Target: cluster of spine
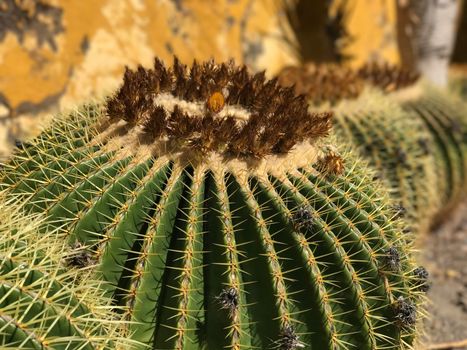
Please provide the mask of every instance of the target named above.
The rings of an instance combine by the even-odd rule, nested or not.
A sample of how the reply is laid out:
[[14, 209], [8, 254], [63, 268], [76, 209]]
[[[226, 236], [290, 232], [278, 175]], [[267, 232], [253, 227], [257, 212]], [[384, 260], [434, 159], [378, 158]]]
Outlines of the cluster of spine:
[[123, 120], [131, 127], [140, 127], [150, 136], [150, 143], [167, 140], [178, 147], [208, 151], [216, 151], [227, 155], [263, 157], [268, 154], [287, 153], [295, 145], [305, 140], [313, 140], [327, 134], [331, 126], [329, 113], [309, 114], [303, 96], [295, 96], [293, 89], [280, 87], [275, 79], [266, 81], [264, 71], [253, 76], [248, 73], [246, 66], [235, 66], [232, 62], [219, 64], [209, 61], [199, 64], [195, 61], [189, 69], [175, 57], [173, 67], [167, 69], [160, 60], [156, 59], [153, 70], [140, 67], [135, 71], [126, 68], [123, 84], [116, 94], [107, 101], [107, 111], [112, 122]]
[[[7, 204], [2, 200], [0, 218], [0, 348], [5, 349], [81, 349], [85, 350], [104, 349], [115, 349], [122, 336], [116, 326], [120, 321], [106, 309], [106, 301], [96, 282], [87, 280], [84, 285], [77, 280], [77, 273], [64, 267], [60, 263], [61, 258], [66, 251], [66, 244], [64, 240], [58, 240], [55, 232], [39, 233], [39, 224], [44, 219], [36, 215], [24, 216], [16, 207]], [[81, 275], [90, 276], [85, 271], [81, 271]]]
[[371, 86], [380, 89], [386, 93], [404, 88], [412, 85], [416, 83], [419, 77], [417, 73], [405, 70], [398, 66], [385, 63], [381, 64], [377, 63], [367, 63], [356, 69], [339, 65], [329, 64], [324, 65], [306, 64], [299, 67], [291, 66], [284, 68], [278, 76], [279, 83], [284, 86], [289, 87], [293, 86], [296, 93], [305, 95], [313, 104], [318, 105], [325, 103], [333, 105], [342, 100], [347, 99], [354, 99], [361, 95], [364, 90], [365, 86]]
[[[398, 349], [410, 347], [416, 335], [415, 322], [423, 296], [423, 275], [412, 261], [410, 241], [399, 222], [393, 220], [393, 211], [382, 188], [372, 183], [372, 172], [349, 154], [329, 145], [315, 146], [316, 161], [304, 166], [294, 166], [295, 159], [290, 158], [287, 172], [273, 165], [270, 170], [229, 166], [225, 162], [188, 164], [168, 155], [142, 155], [137, 149], [125, 155], [103, 142], [94, 142], [100, 133], [95, 126], [108, 117], [91, 106], [56, 124], [20, 150], [5, 167], [1, 185], [8, 196], [24, 201], [24, 209], [44, 212], [48, 217], [44, 230], [57, 230], [67, 237], [70, 247], [90, 247], [79, 254], [68, 259], [69, 263], [83, 266], [95, 262], [94, 272], [105, 282], [105, 296], [113, 298], [115, 305], [124, 308], [133, 339], [154, 349], [273, 349], [290, 350], [303, 348], [326, 349]], [[116, 99], [107, 103], [107, 114], [115, 118]]]
[[399, 96], [403, 109], [417, 116], [423, 123], [431, 135], [432, 141], [431, 145], [433, 150], [435, 165], [439, 172], [437, 189], [439, 194], [438, 199], [442, 208], [438, 214], [437, 221], [441, 220], [465, 195], [467, 184], [467, 108], [464, 102], [452, 95], [426, 86], [416, 97], [410, 98]]
[[404, 216], [409, 227], [413, 232], [418, 233], [426, 232], [429, 228], [433, 215], [441, 206], [438, 189], [444, 185], [443, 169], [436, 166], [432, 136], [426, 128], [423, 122], [412, 113], [405, 111], [394, 101], [389, 98], [377, 93], [366, 93], [357, 100], [340, 104], [335, 110], [334, 131], [338, 136], [353, 145], [362, 156], [369, 160], [370, 165], [377, 171], [377, 176], [387, 183], [388, 187], [392, 189], [392, 195], [396, 203], [394, 210], [394, 216]]

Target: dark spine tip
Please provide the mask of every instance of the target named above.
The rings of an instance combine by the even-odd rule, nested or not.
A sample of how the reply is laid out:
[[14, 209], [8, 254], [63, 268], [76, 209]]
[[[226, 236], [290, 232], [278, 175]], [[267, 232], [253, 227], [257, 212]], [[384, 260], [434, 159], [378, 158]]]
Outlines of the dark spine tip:
[[429, 274], [427, 270], [422, 266], [420, 266], [415, 269], [414, 268], [413, 274], [415, 278], [415, 284], [417, 289], [423, 292], [427, 292], [430, 288], [431, 287], [429, 281]]
[[394, 216], [396, 219], [405, 217], [405, 216], [407, 212], [406, 208], [401, 204], [403, 203], [401, 203], [393, 205], [392, 209], [394, 213]]
[[71, 250], [65, 257], [64, 259], [66, 267], [84, 268], [96, 264], [96, 259], [92, 253], [85, 246], [79, 242], [76, 242], [69, 246]]
[[286, 324], [282, 329], [274, 347], [275, 349], [284, 350], [293, 350], [301, 348], [305, 348], [305, 345], [299, 340], [299, 336], [295, 332], [295, 331], [291, 325]]
[[233, 287], [227, 287], [229, 288], [224, 288], [221, 292], [216, 298], [217, 301], [220, 305], [222, 309], [224, 309], [228, 310], [231, 317], [238, 308], [239, 304], [239, 297], [237, 289]]
[[406, 151], [405, 151], [401, 148], [397, 148], [395, 152], [395, 158], [398, 163], [405, 166], [406, 165], [408, 164], [408, 159]]
[[403, 296], [399, 296], [397, 300], [393, 303], [394, 319], [397, 326], [401, 328], [407, 328], [411, 327], [415, 325], [417, 316], [416, 307], [412, 302], [406, 300]]
[[386, 250], [384, 255], [383, 258], [383, 263], [385, 268], [387, 268], [391, 271], [396, 272], [400, 271], [401, 266], [400, 255], [400, 254], [396, 247], [392, 246]]
[[21, 140], [15, 139], [15, 147], [21, 150], [23, 150], [25, 147], [24, 143]]
[[294, 213], [293, 214], [291, 220], [294, 227], [297, 231], [306, 230], [308, 231], [312, 229], [312, 227], [314, 220], [313, 214], [313, 210], [311, 206], [305, 205], [301, 205], [303, 206], [298, 207]]

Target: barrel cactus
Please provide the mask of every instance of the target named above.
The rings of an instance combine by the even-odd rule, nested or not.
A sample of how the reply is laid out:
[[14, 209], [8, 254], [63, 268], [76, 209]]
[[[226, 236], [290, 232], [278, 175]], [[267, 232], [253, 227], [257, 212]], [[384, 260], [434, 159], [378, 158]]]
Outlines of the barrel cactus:
[[[102, 349], [113, 349], [121, 342], [122, 335], [118, 327], [122, 322], [110, 313], [109, 307], [105, 307], [105, 300], [96, 283], [90, 280], [79, 282], [76, 269], [70, 270], [60, 262], [64, 256], [65, 241], [57, 239], [55, 233], [39, 234], [39, 225], [43, 219], [36, 214], [27, 216], [23, 216], [19, 209], [2, 202], [0, 214], [0, 345], [1, 349], [85, 349], [89, 350]], [[127, 349], [131, 349], [131, 344], [127, 343]], [[82, 270], [81, 275], [86, 274]]]
[[444, 176], [440, 178], [443, 186], [440, 190], [439, 199], [442, 205], [442, 209], [438, 215], [437, 221], [441, 221], [465, 195], [467, 183], [467, 106], [455, 96], [432, 87], [421, 85], [395, 95], [404, 109], [415, 114], [423, 121], [433, 138], [433, 149], [437, 167], [443, 170]]
[[106, 282], [105, 293], [114, 300], [114, 304], [124, 308], [132, 337], [154, 349], [390, 349], [409, 348], [417, 335], [415, 324], [424, 289], [411, 254], [410, 235], [404, 232], [383, 189], [372, 181], [373, 173], [348, 152], [321, 138], [329, 132], [331, 115], [327, 113], [309, 113], [305, 98], [277, 85], [276, 80], [267, 81], [262, 72], [251, 76], [245, 67], [207, 62], [186, 67], [176, 59], [169, 69], [157, 59], [153, 69], [126, 70], [122, 87], [103, 106], [98, 104], [87, 106], [57, 121], [37, 138], [24, 145], [4, 167], [2, 190], [29, 210], [45, 212], [48, 218], [43, 230], [58, 230], [67, 236], [70, 245], [87, 245], [89, 258], [96, 262], [95, 273]]
[[[368, 159], [378, 173], [392, 189], [393, 199], [400, 204], [402, 211], [406, 211], [410, 228], [416, 232], [425, 232], [429, 227], [440, 223], [465, 194], [466, 186], [467, 109], [464, 103], [454, 96], [429, 86], [422, 82], [416, 84], [419, 75], [387, 64], [367, 64], [354, 71], [344, 67], [321, 66], [319, 74], [310, 74], [310, 68], [292, 69], [283, 72], [279, 81], [286, 85], [294, 85], [296, 92], [305, 93], [310, 100], [315, 103], [319, 101], [317, 108], [327, 108], [330, 102], [336, 112], [336, 133], [341, 137], [357, 147], [361, 155]], [[316, 92], [322, 81], [330, 83], [334, 89], [327, 88], [333, 93], [323, 100]], [[348, 93], [348, 88], [364, 81], [367, 88], [362, 88], [353, 96]], [[285, 76], [286, 72], [295, 72]]]
[[437, 167], [433, 149], [433, 140], [423, 121], [409, 112], [403, 110], [394, 99], [376, 92], [366, 92], [356, 100], [343, 102], [335, 107], [335, 125], [334, 129], [337, 135], [353, 144], [362, 156], [368, 159], [371, 165], [392, 190], [392, 195], [396, 203], [395, 205], [401, 216], [406, 216], [408, 228], [417, 233], [427, 232], [432, 222], [432, 217], [440, 208], [439, 192], [445, 188], [444, 167]]

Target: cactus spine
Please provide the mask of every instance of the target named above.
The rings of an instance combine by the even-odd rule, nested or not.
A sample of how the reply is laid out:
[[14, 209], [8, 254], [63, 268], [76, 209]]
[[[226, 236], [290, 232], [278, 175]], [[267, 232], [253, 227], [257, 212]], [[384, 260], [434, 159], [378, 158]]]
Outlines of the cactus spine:
[[422, 121], [415, 116], [403, 110], [393, 99], [375, 92], [367, 92], [355, 101], [342, 103], [335, 108], [335, 125], [334, 129], [337, 135], [347, 140], [357, 148], [377, 171], [380, 177], [386, 181], [388, 186], [393, 189], [392, 194], [397, 204], [394, 209], [396, 215], [406, 216], [409, 228], [416, 232], [426, 232], [431, 224], [431, 218], [440, 206], [437, 190], [444, 187], [443, 168], [436, 167], [435, 159], [431, 149], [433, 142], [431, 134], [427, 131]]
[[155, 349], [291, 349], [306, 348], [329, 349], [394, 349], [410, 347], [414, 341], [416, 308], [423, 298], [420, 290], [414, 287], [418, 279], [410, 253], [411, 247], [398, 222], [393, 221], [385, 192], [371, 182], [371, 173], [351, 156], [319, 140], [329, 129], [329, 114], [309, 114], [305, 100], [263, 78], [262, 73], [251, 77], [247, 71], [232, 64], [196, 63], [189, 70], [176, 60], [170, 70], [157, 61], [153, 70], [126, 71], [122, 88], [107, 103], [108, 119], [97, 106], [89, 107], [58, 123], [13, 157], [3, 178], [3, 190], [11, 196], [23, 197], [26, 209], [48, 213], [48, 223], [43, 230], [58, 229], [68, 235], [69, 242], [87, 244], [97, 263], [96, 273], [106, 282], [105, 293], [126, 310], [133, 338]]
[[419, 86], [403, 94], [396, 95], [405, 110], [415, 113], [424, 123], [432, 135], [434, 152], [437, 167], [443, 169], [444, 175], [440, 180], [444, 185], [441, 199], [442, 209], [437, 218], [440, 221], [465, 194], [467, 182], [467, 109], [464, 103], [459, 100], [455, 97], [431, 87], [423, 86]]
[[[2, 201], [0, 217], [0, 345], [1, 349], [114, 349], [120, 341], [121, 334], [117, 327], [121, 322], [106, 309], [105, 300], [95, 281], [79, 279], [75, 270], [65, 271], [65, 267], [58, 263], [64, 255], [65, 240], [57, 240], [55, 231], [44, 235], [39, 233], [39, 225], [44, 219], [36, 215], [24, 216], [17, 208]], [[89, 277], [89, 272], [82, 271], [80, 275]], [[101, 301], [96, 303], [96, 297]], [[125, 344], [130, 348], [130, 342]]]

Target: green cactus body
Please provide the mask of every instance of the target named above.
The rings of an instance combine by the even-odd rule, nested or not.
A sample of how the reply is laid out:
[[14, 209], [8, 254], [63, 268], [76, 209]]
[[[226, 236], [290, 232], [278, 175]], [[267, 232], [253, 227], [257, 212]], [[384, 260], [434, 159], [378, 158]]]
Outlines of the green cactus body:
[[[46, 132], [18, 153], [6, 167], [3, 189], [8, 195], [23, 199], [28, 209], [47, 212], [49, 229], [58, 229], [68, 235], [70, 242], [86, 243], [98, 263], [96, 273], [107, 282], [104, 292], [127, 311], [132, 337], [154, 349], [390, 349], [409, 348], [414, 341], [415, 306], [424, 298], [418, 289], [408, 241], [392, 214], [384, 190], [371, 182], [372, 174], [349, 154], [342, 156], [316, 140], [328, 130], [328, 115], [309, 114], [303, 98], [295, 98], [289, 89], [279, 89], [274, 82], [265, 82], [261, 74], [251, 77], [244, 70], [229, 65], [195, 64], [189, 72], [177, 60], [169, 71], [156, 61], [155, 70], [127, 71], [123, 87], [106, 105], [111, 121], [95, 107], [87, 107]], [[271, 117], [259, 119], [258, 110]], [[164, 143], [154, 145], [154, 138]]]
[[[425, 233], [436, 220], [432, 217], [451, 200], [452, 192], [451, 185], [445, 180], [451, 177], [450, 163], [443, 162], [443, 158], [439, 148], [433, 146], [435, 137], [415, 112], [403, 109], [393, 95], [396, 90], [404, 89], [397, 95], [405, 95], [408, 86], [412, 85], [419, 79], [417, 75], [390, 65], [367, 64], [355, 72], [343, 67], [322, 66], [320, 74], [310, 75], [310, 69], [289, 68], [282, 73], [279, 80], [282, 84], [295, 86], [297, 92], [306, 94], [311, 104], [319, 102], [318, 110], [326, 109], [330, 103], [334, 105], [335, 117], [335, 132], [342, 139], [352, 144], [361, 155], [368, 160], [373, 168], [391, 190], [392, 196], [400, 212], [405, 211], [409, 229], [417, 233]], [[332, 94], [328, 101], [317, 100], [315, 91], [321, 92], [321, 81], [331, 82], [328, 89]], [[348, 82], [361, 85], [354, 95], [346, 94], [347, 89], [353, 85]], [[363, 80], [369, 85], [364, 89]]]
[[435, 167], [435, 159], [431, 149], [433, 141], [432, 137], [421, 120], [408, 112], [403, 111], [400, 106], [389, 97], [373, 92], [362, 95], [358, 100], [350, 102], [343, 102], [335, 109], [335, 131], [338, 136], [351, 142], [365, 158], [369, 159], [371, 165], [392, 190], [392, 196], [395, 202], [400, 204], [395, 209], [405, 215], [410, 228], [415, 232], [426, 232], [431, 222], [432, 217], [441, 204], [437, 192], [445, 187], [445, 167]]
[[[120, 336], [116, 326], [119, 322], [111, 322], [112, 313], [105, 311], [105, 299], [95, 282], [87, 280], [85, 285], [78, 282], [76, 272], [65, 271], [65, 267], [57, 262], [66, 246], [64, 241], [55, 239], [56, 233], [40, 234], [38, 228], [42, 219], [36, 215], [23, 217], [17, 209], [2, 203], [0, 230], [0, 348], [5, 349], [85, 349], [89, 350], [100, 349], [115, 349]], [[96, 298], [100, 299], [100, 305], [96, 305]], [[81, 274], [89, 276], [84, 270]]]
[[446, 93], [427, 87], [417, 87], [414, 91], [410, 91], [397, 97], [401, 100], [402, 105], [405, 110], [413, 112], [421, 118], [431, 133], [434, 141], [434, 154], [436, 158], [437, 167], [444, 168], [445, 172], [442, 182], [446, 184], [443, 198], [441, 200], [443, 210], [438, 214], [438, 219], [443, 218], [452, 208], [465, 194], [467, 170], [467, 109], [465, 105], [454, 97], [450, 96]]

